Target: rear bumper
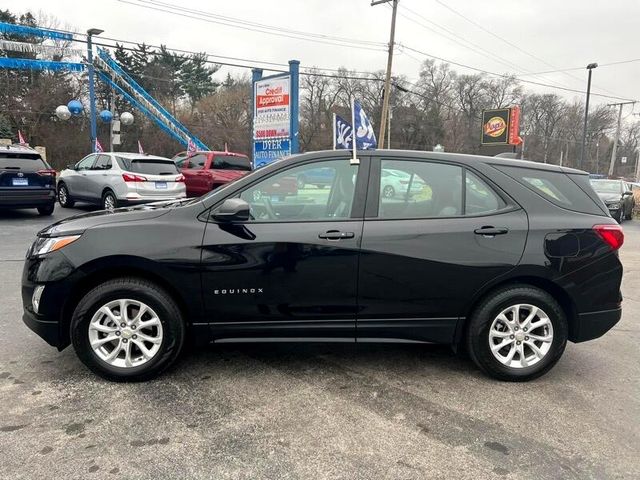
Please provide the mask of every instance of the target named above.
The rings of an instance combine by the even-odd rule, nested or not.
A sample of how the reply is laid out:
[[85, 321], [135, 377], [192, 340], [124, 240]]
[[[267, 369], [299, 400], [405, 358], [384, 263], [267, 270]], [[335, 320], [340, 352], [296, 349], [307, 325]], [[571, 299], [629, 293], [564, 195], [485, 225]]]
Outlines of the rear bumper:
[[600, 337], [612, 328], [621, 318], [623, 308], [619, 307], [615, 309], [586, 313], [578, 314], [577, 328], [570, 340], [577, 343], [595, 339]]
[[156, 196], [133, 194], [128, 194], [123, 198], [117, 200], [124, 205], [136, 205], [155, 202], [166, 201], [179, 200], [187, 198], [186, 193], [184, 192], [173, 195], [160, 196]]
[[33, 208], [50, 205], [55, 203], [56, 197], [55, 189], [49, 189], [27, 190], [18, 191], [17, 189], [0, 189], [0, 208]]

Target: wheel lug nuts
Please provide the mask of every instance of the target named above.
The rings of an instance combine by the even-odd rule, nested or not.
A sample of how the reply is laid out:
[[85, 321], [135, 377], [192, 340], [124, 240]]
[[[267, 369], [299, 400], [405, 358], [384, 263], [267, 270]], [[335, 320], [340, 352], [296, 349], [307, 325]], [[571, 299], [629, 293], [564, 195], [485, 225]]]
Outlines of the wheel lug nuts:
[[518, 331], [519, 329], [518, 325], [517, 327], [516, 325], [515, 330]]
[[525, 333], [526, 332], [529, 330], [526, 328], [523, 329]]
[[126, 343], [129, 341], [125, 338], [124, 337], [122, 341], [124, 342], [122, 343]]
[[124, 322], [119, 325], [123, 328], [127, 327], [126, 326], [126, 325]]
[[516, 342], [518, 346], [519, 345], [522, 343], [519, 341]]
[[529, 340], [529, 337], [527, 336], [525, 336], [525, 340]]
[[115, 334], [116, 336], [120, 336], [121, 332], [120, 331], [116, 331]]
[[131, 327], [132, 330], [135, 330], [136, 328], [135, 324], [134, 326], [133, 324]]
[[514, 337], [514, 335], [510, 335], [510, 338], [513, 339]]
[[132, 337], [133, 339], [137, 339], [137, 335], [135, 334], [133, 334]]

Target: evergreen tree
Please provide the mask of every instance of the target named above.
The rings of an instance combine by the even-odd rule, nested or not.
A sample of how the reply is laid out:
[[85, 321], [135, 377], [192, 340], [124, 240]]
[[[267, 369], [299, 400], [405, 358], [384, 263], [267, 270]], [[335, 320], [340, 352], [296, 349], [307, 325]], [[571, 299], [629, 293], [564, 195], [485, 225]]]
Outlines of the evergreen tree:
[[214, 92], [219, 85], [211, 78], [215, 72], [219, 70], [220, 65], [216, 64], [212, 67], [207, 67], [207, 57], [205, 53], [191, 55], [184, 65], [181, 73], [181, 77], [184, 91], [187, 96], [193, 110], [198, 100]]

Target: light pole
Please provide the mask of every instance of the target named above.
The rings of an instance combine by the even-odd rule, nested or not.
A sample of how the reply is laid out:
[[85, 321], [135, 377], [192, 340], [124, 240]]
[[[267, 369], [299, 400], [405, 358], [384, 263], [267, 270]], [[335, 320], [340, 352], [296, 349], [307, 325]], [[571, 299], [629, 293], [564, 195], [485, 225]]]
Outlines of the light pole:
[[97, 134], [96, 119], [95, 94], [94, 79], [93, 54], [92, 47], [92, 36], [101, 34], [105, 31], [96, 28], [87, 29], [87, 53], [88, 69], [89, 89], [90, 111], [90, 125], [91, 145], [92, 151], [95, 151]]
[[584, 161], [586, 141], [588, 121], [588, 115], [590, 94], [592, 73], [593, 69], [597, 68], [598, 64], [596, 63], [591, 63], [586, 66], [588, 73], [588, 79], [586, 97], [585, 112], [583, 134], [580, 157], [578, 159], [578, 168], [581, 168]]

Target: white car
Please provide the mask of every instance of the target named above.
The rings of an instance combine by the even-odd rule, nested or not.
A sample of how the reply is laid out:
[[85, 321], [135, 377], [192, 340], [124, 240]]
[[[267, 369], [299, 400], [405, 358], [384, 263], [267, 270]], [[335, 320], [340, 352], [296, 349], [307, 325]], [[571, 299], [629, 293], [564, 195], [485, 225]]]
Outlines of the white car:
[[105, 210], [112, 210], [120, 206], [186, 198], [186, 190], [184, 178], [171, 159], [157, 156], [118, 152], [107, 152], [88, 155], [74, 165], [70, 165], [61, 172], [57, 185], [57, 196], [61, 207], [72, 207], [77, 200], [98, 204]]
[[383, 197], [390, 199], [398, 196], [402, 197], [406, 195], [410, 183], [411, 185], [411, 189], [410, 196], [421, 192], [425, 185], [424, 181], [415, 175], [413, 177], [405, 172], [393, 169], [381, 169], [381, 192]]

